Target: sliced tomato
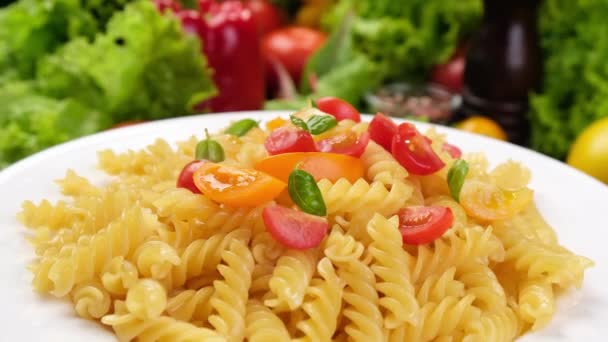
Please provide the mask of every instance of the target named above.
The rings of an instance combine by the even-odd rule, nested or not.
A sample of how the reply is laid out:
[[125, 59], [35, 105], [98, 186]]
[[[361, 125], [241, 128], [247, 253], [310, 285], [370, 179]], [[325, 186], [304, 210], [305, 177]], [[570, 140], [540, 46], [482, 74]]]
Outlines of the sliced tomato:
[[377, 113], [371, 121], [368, 129], [370, 136], [371, 140], [372, 140], [383, 147], [388, 151], [391, 152], [393, 138], [397, 132], [397, 124], [388, 117], [381, 113]]
[[199, 169], [201, 165], [207, 162], [206, 160], [194, 160], [186, 165], [182, 170], [178, 177], [176, 186], [179, 188], [184, 188], [189, 190], [194, 193], [199, 194], [201, 193], [194, 183], [193, 178], [195, 171]]
[[417, 130], [413, 124], [409, 123], [402, 123], [398, 128], [397, 134], [393, 137], [392, 148], [392, 153], [396, 160], [409, 172], [416, 175], [429, 175], [443, 168], [445, 165], [433, 150], [428, 140], [421, 134]]
[[265, 208], [262, 213], [263, 220], [267, 230], [273, 238], [286, 247], [294, 249], [307, 249], [319, 246], [326, 235], [329, 228], [328, 220], [322, 217], [315, 216], [289, 208], [273, 205]]
[[483, 221], [491, 221], [508, 219], [514, 216], [523, 210], [530, 204], [533, 199], [533, 191], [528, 188], [524, 188], [516, 191], [504, 191], [494, 184], [473, 180], [466, 180], [462, 188], [460, 195], [460, 203], [468, 215]]
[[349, 132], [338, 134], [326, 139], [317, 142], [317, 147], [319, 151], [324, 152], [343, 154], [359, 158], [364, 152], [370, 140], [370, 136], [368, 132], [363, 132], [359, 137], [355, 132], [349, 131]]
[[441, 237], [453, 224], [454, 218], [451, 209], [443, 206], [412, 206], [403, 208], [398, 212], [399, 220], [399, 229], [402, 235], [403, 243], [418, 245], [429, 243]]
[[265, 142], [265, 147], [270, 155], [293, 152], [314, 152], [318, 150], [312, 136], [309, 132], [291, 127], [282, 127], [273, 131], [268, 137]]
[[348, 119], [357, 122], [361, 122], [361, 117], [359, 111], [353, 106], [349, 103], [341, 99], [334, 97], [324, 97], [316, 100], [316, 105], [318, 109], [324, 112], [333, 116], [339, 121]]
[[[442, 147], [442, 150], [448, 153], [451, 157], [455, 159], [459, 159], [462, 155], [462, 152], [459, 147], [456, 146], [446, 142], [445, 141]], [[432, 140], [428, 137], [424, 136], [426, 141], [430, 144], [432, 144]]]
[[193, 177], [195, 186], [199, 189], [202, 194], [217, 202], [231, 206], [243, 206], [247, 207], [260, 205], [276, 198], [287, 187], [286, 183], [267, 174], [253, 169], [238, 168], [209, 162], [202, 164], [195, 172]]
[[341, 178], [346, 178], [349, 182], [353, 183], [364, 176], [364, 166], [360, 159], [348, 155], [331, 153], [315, 152], [301, 152], [299, 153], [287, 153], [271, 156], [262, 160], [255, 165], [255, 169], [264, 172], [285, 182], [287, 181], [290, 174], [296, 166], [312, 175], [318, 181], [324, 178], [334, 182]]

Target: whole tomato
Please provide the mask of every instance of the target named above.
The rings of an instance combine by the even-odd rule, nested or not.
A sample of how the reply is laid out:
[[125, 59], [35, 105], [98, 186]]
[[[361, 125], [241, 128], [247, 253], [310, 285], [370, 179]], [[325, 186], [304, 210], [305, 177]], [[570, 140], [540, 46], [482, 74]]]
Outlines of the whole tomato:
[[251, 12], [257, 24], [260, 36], [263, 36], [279, 28], [284, 24], [286, 16], [285, 13], [275, 6], [268, 0], [249, 0], [246, 4], [246, 6]]
[[432, 69], [431, 81], [444, 87], [453, 92], [458, 93], [462, 92], [463, 88], [466, 51], [466, 45], [461, 45], [447, 62], [443, 64], [437, 65]]
[[303, 69], [311, 55], [319, 49], [325, 42], [327, 38], [325, 33], [309, 28], [292, 26], [276, 30], [265, 36], [262, 40], [262, 52], [266, 67], [266, 75], [270, 85], [273, 86], [277, 84], [277, 75], [275, 70], [274, 63], [281, 63], [285, 68], [294, 81], [299, 82]]

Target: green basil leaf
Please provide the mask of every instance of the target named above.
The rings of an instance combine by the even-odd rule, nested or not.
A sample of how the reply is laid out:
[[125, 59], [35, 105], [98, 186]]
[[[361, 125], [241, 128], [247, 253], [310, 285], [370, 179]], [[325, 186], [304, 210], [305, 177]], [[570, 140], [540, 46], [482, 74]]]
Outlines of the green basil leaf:
[[447, 180], [450, 192], [452, 197], [459, 203], [460, 192], [464, 183], [467, 174], [469, 170], [469, 165], [465, 160], [459, 159], [452, 165], [448, 172]]
[[288, 191], [291, 198], [300, 208], [303, 211], [309, 214], [320, 216], [326, 216], [327, 212], [326, 206], [320, 190], [313, 176], [305, 171], [297, 169], [292, 171], [288, 179]]
[[206, 139], [199, 142], [196, 147], [195, 154], [195, 158], [199, 160], [208, 160], [215, 163], [220, 162], [225, 160], [225, 154], [222, 145], [218, 142], [210, 138], [207, 130], [205, 129]]
[[335, 117], [327, 115], [314, 115], [308, 120], [307, 124], [310, 130], [313, 135], [318, 135], [323, 133], [336, 126], [337, 125], [337, 121]]
[[249, 119], [246, 119], [240, 120], [231, 125], [230, 127], [225, 130], [225, 133], [240, 137], [244, 135], [248, 132], [253, 128], [258, 126], [258, 122], [252, 119], [247, 118]]
[[306, 122], [303, 120], [299, 118], [294, 115], [291, 115], [290, 118], [292, 124], [306, 131], [309, 131], [309, 128]]

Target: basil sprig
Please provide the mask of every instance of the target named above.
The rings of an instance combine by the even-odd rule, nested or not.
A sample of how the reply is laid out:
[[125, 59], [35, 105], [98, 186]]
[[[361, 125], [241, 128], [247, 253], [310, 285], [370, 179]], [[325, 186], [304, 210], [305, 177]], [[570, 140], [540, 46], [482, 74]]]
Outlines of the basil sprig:
[[195, 154], [195, 158], [199, 160], [208, 160], [212, 162], [220, 162], [224, 160], [225, 156], [223, 148], [220, 143], [210, 138], [209, 134], [207, 129], [205, 129], [206, 138], [198, 143], [196, 147]]
[[309, 132], [314, 135], [318, 135], [323, 133], [329, 130], [337, 125], [337, 121], [335, 117], [327, 115], [314, 115], [309, 118], [307, 122], [291, 114], [290, 118], [291, 122], [297, 127]]
[[258, 122], [252, 119], [246, 118], [248, 119], [243, 119], [238, 121], [234, 123], [229, 127], [225, 130], [225, 133], [240, 137], [244, 135], [248, 132], [253, 128], [258, 126]]
[[447, 180], [451, 196], [459, 203], [459, 196], [467, 174], [469, 170], [469, 165], [465, 160], [459, 159], [454, 162], [454, 163], [449, 170], [447, 176]]
[[309, 214], [320, 216], [325, 216], [327, 212], [326, 206], [320, 190], [313, 176], [304, 170], [296, 169], [291, 172], [291, 173], [288, 179], [288, 193], [295, 204], [299, 206], [301, 210]]

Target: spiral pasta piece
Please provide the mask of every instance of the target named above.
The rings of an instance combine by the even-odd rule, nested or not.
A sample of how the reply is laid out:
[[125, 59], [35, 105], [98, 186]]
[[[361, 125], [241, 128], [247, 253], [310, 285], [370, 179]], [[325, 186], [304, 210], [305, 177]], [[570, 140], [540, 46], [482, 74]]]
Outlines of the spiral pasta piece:
[[227, 249], [232, 240], [237, 240], [247, 244], [251, 233], [245, 229], [239, 229], [225, 235], [218, 234], [206, 239], [195, 240], [181, 253], [180, 257], [181, 261], [172, 271], [172, 287], [180, 287], [184, 285], [186, 281], [200, 276], [204, 273], [215, 269], [220, 262], [223, 251]]
[[475, 305], [485, 311], [493, 311], [502, 308], [506, 308], [507, 304], [507, 298], [504, 290], [502, 286], [499, 282], [495, 274], [489, 266], [481, 263], [468, 263], [458, 268], [457, 275], [457, 279], [465, 285], [468, 294], [475, 294]]
[[166, 312], [170, 316], [181, 321], [193, 322], [201, 324], [207, 320], [211, 313], [212, 309], [210, 305], [210, 300], [214, 292], [214, 288], [211, 285], [197, 290], [184, 290], [169, 298], [167, 302]]
[[268, 341], [287, 342], [291, 340], [290, 336], [282, 320], [268, 308], [259, 302], [251, 301], [247, 304], [246, 327], [246, 337], [248, 342], [264, 342]]
[[33, 284], [38, 291], [49, 292], [58, 297], [64, 296], [77, 284], [93, 279], [94, 275], [100, 273], [111, 259], [117, 256], [128, 256], [161, 225], [155, 216], [139, 207], [134, 207], [125, 213], [123, 217], [91, 237], [81, 237], [75, 245], [68, 245], [63, 248], [56, 257], [49, 257], [48, 262], [44, 267], [36, 269]]
[[347, 285], [342, 296], [346, 305], [342, 314], [350, 321], [344, 328], [346, 335], [355, 341], [380, 341], [384, 340], [383, 318], [379, 308], [379, 298], [376, 289], [375, 275], [367, 265], [361, 260], [364, 250], [363, 245], [350, 236], [346, 235], [338, 230], [333, 230], [328, 239], [325, 250], [325, 254], [337, 268], [338, 277]]
[[141, 320], [132, 314], [128, 313], [126, 314], [118, 314], [108, 315], [102, 318], [102, 323], [111, 326], [121, 342], [126, 342], [136, 340], [140, 342], [171, 342], [175, 341], [194, 342], [202, 341], [209, 342], [225, 342], [226, 338], [207, 328], [201, 328], [186, 322], [180, 321], [170, 317], [164, 316], [149, 320]]
[[453, 267], [440, 274], [432, 274], [421, 283], [416, 289], [416, 297], [418, 302], [422, 304], [430, 302], [440, 302], [444, 297], [451, 296], [459, 298], [464, 296], [466, 292], [465, 289], [465, 284], [455, 279], [456, 272], [456, 268]]
[[366, 177], [371, 182], [379, 182], [389, 186], [397, 182], [403, 182], [408, 176], [408, 172], [396, 161], [392, 155], [381, 146], [372, 141], [371, 140], [361, 157], [362, 162], [366, 171]]
[[241, 341], [245, 335], [245, 324], [246, 306], [254, 263], [253, 257], [250, 251], [244, 243], [238, 240], [234, 240], [230, 245], [230, 248], [222, 252], [222, 261], [225, 262], [217, 267], [224, 279], [215, 281], [214, 286], [215, 291], [210, 301], [210, 303], [216, 313], [209, 317], [209, 322], [219, 333], [233, 341]]
[[139, 277], [138, 271], [135, 265], [128, 261], [122, 256], [117, 256], [111, 260], [106, 266], [101, 275], [101, 282], [106, 290], [112, 294], [118, 296], [126, 295], [128, 289], [136, 283]]
[[553, 315], [555, 310], [555, 303], [553, 289], [550, 283], [545, 282], [541, 280], [527, 280], [520, 286], [519, 299], [519, 314], [522, 319], [532, 325], [532, 330], [538, 330], [547, 324]]
[[87, 319], [99, 319], [109, 312], [111, 305], [111, 296], [98, 281], [93, 281], [88, 283], [82, 284], [73, 289], [71, 293], [71, 297], [73, 302], [76, 313], [80, 316]]
[[181, 260], [175, 249], [165, 242], [152, 240], [145, 242], [136, 249], [132, 258], [134, 263], [137, 267], [140, 274], [145, 277], [161, 280], [171, 275], [172, 269], [180, 264]]
[[317, 265], [317, 271], [323, 279], [314, 278], [307, 290], [310, 299], [305, 301], [302, 305], [303, 312], [305, 312], [307, 319], [300, 320], [296, 325], [297, 329], [306, 335], [296, 341], [330, 341], [336, 329], [338, 322], [338, 318], [340, 311], [344, 284], [337, 276], [331, 262], [328, 258], [322, 258]]
[[435, 241], [432, 246], [425, 245], [417, 246], [417, 256], [411, 272], [413, 282], [417, 283], [434, 273], [441, 273], [451, 267], [456, 267], [464, 263], [476, 260], [480, 260], [484, 262], [488, 260], [497, 261], [503, 261], [505, 252], [503, 245], [499, 239], [494, 235], [491, 227], [487, 228], [483, 228], [478, 226], [457, 232], [460, 234], [447, 235]]
[[465, 342], [483, 342], [487, 341], [506, 342], [512, 341], [520, 334], [520, 329], [517, 316], [511, 308], [507, 307], [497, 312], [485, 312], [477, 319], [469, 321], [466, 328], [465, 327], [466, 335], [462, 341]]
[[389, 191], [382, 183], [378, 182], [369, 183], [361, 179], [352, 184], [347, 180], [342, 178], [332, 184], [328, 179], [323, 179], [317, 183], [326, 203], [328, 215], [335, 214], [342, 215], [346, 213], [352, 214], [359, 212], [377, 213], [381, 215], [390, 215], [394, 214], [403, 206], [412, 193], [413, 189], [402, 182], [395, 182]]
[[[389, 329], [393, 329], [406, 322], [415, 325], [418, 321], [419, 306], [416, 300], [413, 287], [409, 277], [408, 267], [410, 260], [409, 254], [402, 249], [402, 239], [398, 229], [398, 220], [396, 216], [388, 220], [377, 213], [368, 224], [368, 232], [373, 240], [369, 247], [369, 251], [373, 258], [371, 268], [379, 280], [375, 287], [383, 296], [379, 301], [379, 305], [387, 311], [385, 315], [384, 326]], [[402, 270], [396, 273], [395, 270]]]
[[138, 318], [146, 320], [147, 319], [158, 318], [166, 308], [167, 304], [167, 294], [165, 288], [157, 281], [150, 279], [141, 279], [132, 287], [128, 290], [125, 304], [128, 311]]
[[262, 293], [266, 293], [270, 290], [269, 283], [271, 278], [272, 278], [275, 266], [273, 263], [257, 263], [254, 267], [252, 274], [252, 283], [250, 289], [250, 295], [256, 295]]
[[288, 250], [278, 261], [272, 276], [269, 281], [269, 287], [274, 297], [264, 301], [265, 305], [275, 308], [287, 308], [291, 311], [295, 310], [302, 304], [306, 290], [312, 278], [315, 271], [317, 259], [315, 250], [308, 250], [304, 251], [296, 250]]

